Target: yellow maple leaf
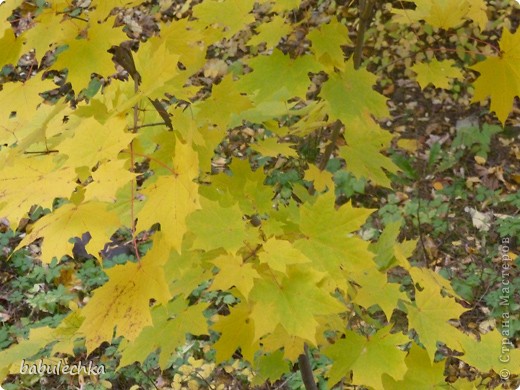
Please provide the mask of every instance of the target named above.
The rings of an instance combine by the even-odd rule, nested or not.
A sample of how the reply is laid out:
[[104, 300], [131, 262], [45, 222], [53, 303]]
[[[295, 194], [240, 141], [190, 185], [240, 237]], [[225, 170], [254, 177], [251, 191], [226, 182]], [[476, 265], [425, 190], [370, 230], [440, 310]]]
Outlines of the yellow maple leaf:
[[35, 223], [32, 230], [18, 245], [16, 250], [31, 243], [41, 237], [45, 237], [41, 246], [41, 260], [46, 263], [50, 263], [55, 256], [59, 259], [66, 254], [72, 256], [72, 250], [73, 244], [67, 240], [72, 237], [79, 237], [86, 232], [90, 232], [92, 238], [86, 246], [87, 251], [93, 254], [97, 254], [109, 240], [112, 235], [120, 225], [119, 219], [115, 213], [107, 210], [105, 203], [99, 202], [89, 202], [78, 205], [70, 203], [62, 206], [51, 214], [47, 214]]
[[285, 273], [287, 265], [294, 264], [309, 263], [310, 259], [292, 245], [289, 241], [281, 240], [274, 238], [269, 238], [262, 247], [263, 251], [259, 253], [259, 260], [261, 263], [265, 263], [273, 270]]
[[42, 12], [36, 17], [34, 21], [36, 25], [24, 32], [20, 38], [24, 40], [27, 49], [34, 49], [39, 58], [43, 57], [47, 51], [53, 49], [58, 44], [62, 44], [74, 40], [80, 31], [80, 26], [71, 19], [64, 19], [64, 15], [63, 8], [57, 8], [53, 1], [52, 8], [44, 8]]
[[255, 353], [259, 348], [259, 344], [254, 337], [255, 327], [250, 318], [250, 306], [242, 302], [230, 309], [230, 315], [223, 317], [219, 317], [213, 329], [222, 334], [214, 346], [216, 353], [216, 359], [218, 363], [229, 359], [235, 352], [240, 347], [242, 354], [247, 361], [253, 362]]
[[305, 180], [312, 181], [315, 189], [319, 191], [323, 191], [327, 188], [334, 188], [334, 184], [331, 173], [327, 171], [322, 171], [315, 165], [311, 164], [305, 172]]
[[68, 198], [77, 185], [75, 181], [77, 176], [72, 167], [57, 167], [51, 155], [24, 158], [20, 157], [9, 164], [4, 165], [0, 171], [0, 215], [5, 216], [13, 224], [17, 224], [22, 217], [29, 211], [30, 207], [36, 204], [50, 208], [55, 198], [60, 197]]
[[[10, 126], [11, 123], [26, 124], [31, 118], [38, 105], [42, 103], [43, 99], [38, 94], [55, 88], [56, 86], [51, 80], [47, 79], [43, 80], [38, 77], [33, 77], [24, 83], [16, 82], [4, 83], [0, 92], [0, 120], [3, 126]], [[13, 113], [15, 117], [13, 118]]]
[[227, 255], [220, 256], [213, 260], [211, 262], [220, 269], [213, 281], [211, 288], [213, 290], [227, 290], [234, 286], [247, 299], [250, 292], [253, 287], [254, 279], [260, 278], [260, 276], [251, 263], [244, 263], [241, 257], [229, 254]]
[[422, 89], [426, 88], [430, 83], [437, 88], [449, 89], [453, 79], [462, 79], [463, 77], [461, 70], [455, 66], [455, 62], [452, 60], [439, 61], [435, 59], [427, 63], [425, 62], [416, 64], [411, 68], [417, 75], [416, 79]]
[[222, 30], [222, 37], [229, 38], [246, 26], [248, 24], [254, 22], [255, 18], [251, 13], [254, 4], [254, 0], [227, 0], [221, 1], [209, 0], [201, 3], [193, 7], [193, 16], [198, 19], [197, 26], [202, 30], [206, 29], [208, 25], [213, 25]]
[[[16, 65], [21, 54], [22, 44], [21, 40], [16, 37], [14, 32], [10, 27], [4, 31], [3, 35], [0, 39], [0, 46], [2, 49], [0, 53], [0, 66], [2, 67], [8, 64]], [[0, 23], [4, 23], [3, 21]]]
[[85, 320], [78, 331], [86, 336], [86, 345], [88, 353], [105, 341], [111, 341], [115, 326], [118, 334], [131, 341], [135, 339], [145, 327], [153, 325], [150, 310], [150, 299], [156, 299], [159, 303], [166, 304], [171, 297], [169, 293], [167, 282], [165, 278], [163, 266], [169, 256], [169, 245], [163, 241], [162, 231], [154, 236], [154, 247], [137, 263], [130, 262], [106, 270], [109, 279], [106, 284], [94, 291], [93, 297], [89, 300], [86, 306], [80, 311]]
[[472, 102], [482, 101], [489, 96], [491, 100], [490, 110], [495, 112], [498, 119], [504, 123], [512, 110], [514, 97], [520, 96], [520, 30], [517, 30], [515, 34], [511, 34], [507, 29], [504, 29], [499, 43], [501, 51], [499, 55], [486, 57], [488, 58], [470, 68], [480, 73], [479, 77], [474, 83], [475, 90]]
[[[100, 165], [92, 175], [92, 181], [86, 188], [84, 201], [95, 200], [110, 202], [115, 202], [117, 198], [116, 194], [119, 189], [133, 180], [135, 180], [136, 175], [124, 168], [127, 163], [125, 160], [118, 160], [114, 161], [110, 161]], [[114, 172], [118, 172], [115, 176]]]
[[82, 39], [76, 39], [68, 41], [68, 49], [60, 54], [52, 68], [60, 70], [64, 68], [68, 69], [67, 81], [72, 82], [72, 87], [77, 94], [88, 85], [92, 73], [101, 73], [101, 75], [106, 76], [115, 72], [115, 67], [112, 61], [112, 55], [106, 51], [114, 45], [116, 45], [128, 39], [125, 33], [120, 29], [113, 28], [110, 22], [103, 23], [92, 23], [87, 31], [87, 37]]
[[278, 143], [278, 137], [271, 137], [260, 141], [258, 143], [251, 145], [252, 149], [253, 149], [265, 156], [269, 156], [278, 157], [279, 155], [291, 157], [298, 157], [297, 151], [289, 146], [294, 146], [294, 144], [282, 143]]
[[155, 182], [146, 186], [142, 192], [148, 199], [138, 215], [137, 230], [149, 229], [152, 224], [161, 223], [161, 228], [173, 248], [180, 250], [183, 236], [187, 230], [186, 217], [196, 210], [201, 208], [199, 201], [198, 186], [193, 180], [199, 175], [198, 155], [189, 142], [184, 143], [177, 139], [175, 147], [175, 155], [173, 161], [172, 174], [162, 176]]
[[120, 151], [128, 147], [129, 144], [136, 135], [126, 131], [127, 123], [125, 118], [120, 116], [112, 116], [106, 123], [102, 124], [92, 117], [86, 118], [78, 124], [78, 127], [74, 131], [74, 137], [65, 140], [56, 147], [63, 154], [68, 155], [67, 165], [73, 167], [80, 167], [84, 166], [90, 168], [97, 164], [99, 161], [110, 160], [115, 160]]
[[481, 29], [485, 29], [487, 22], [486, 5], [483, 0], [464, 0], [460, 1], [444, 0], [405, 0], [416, 4], [415, 10], [393, 8], [392, 12], [397, 15], [393, 18], [396, 22], [410, 24], [408, 23], [423, 20], [432, 26], [445, 29], [456, 28], [468, 20], [470, 20], [477, 23]]

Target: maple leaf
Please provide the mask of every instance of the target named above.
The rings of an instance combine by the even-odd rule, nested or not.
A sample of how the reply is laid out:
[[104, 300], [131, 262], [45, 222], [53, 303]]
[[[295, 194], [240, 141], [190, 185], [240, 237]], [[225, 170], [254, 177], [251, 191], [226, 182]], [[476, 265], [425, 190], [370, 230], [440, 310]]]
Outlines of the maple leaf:
[[359, 118], [350, 120], [345, 130], [345, 138], [348, 144], [339, 147], [339, 155], [344, 158], [347, 164], [347, 170], [351, 172], [358, 178], [364, 177], [372, 180], [375, 184], [391, 188], [391, 182], [384, 172], [383, 168], [392, 173], [396, 173], [399, 169], [391, 159], [380, 153], [380, 150], [384, 149], [389, 145], [392, 138], [392, 134], [382, 130], [371, 118], [367, 117], [363, 120]]
[[248, 361], [253, 362], [255, 353], [259, 348], [259, 343], [255, 339], [255, 327], [250, 316], [250, 309], [248, 305], [241, 302], [230, 309], [230, 314], [224, 317], [219, 316], [217, 322], [211, 327], [216, 331], [222, 333], [219, 339], [214, 345], [216, 352], [216, 360], [218, 364], [230, 358], [239, 347], [242, 355]]
[[[257, 103], [268, 100], [284, 101], [290, 98], [297, 97], [304, 98], [310, 81], [308, 76], [309, 72], [315, 72], [319, 71], [319, 66], [312, 56], [301, 56], [296, 59], [291, 59], [289, 55], [284, 55], [279, 49], [274, 49], [272, 55], [260, 56], [256, 57], [250, 60], [248, 64], [254, 71], [245, 75], [237, 82], [239, 90], [253, 95], [252, 99]], [[279, 91], [283, 91], [279, 95], [275, 96]]]
[[84, 166], [90, 168], [97, 164], [98, 162], [106, 160], [115, 160], [121, 150], [125, 149], [136, 135], [126, 131], [126, 127], [127, 123], [125, 118], [120, 116], [114, 116], [103, 124], [92, 118], [87, 118], [80, 122], [74, 132], [74, 137], [66, 139], [57, 146], [61, 153], [68, 156], [67, 165], [74, 167], [80, 167]]
[[84, 322], [78, 331], [86, 337], [85, 343], [88, 353], [105, 341], [111, 342], [115, 326], [118, 334], [131, 341], [135, 340], [145, 327], [153, 325], [150, 309], [150, 299], [156, 299], [159, 303], [166, 304], [171, 297], [165, 277], [163, 266], [168, 257], [169, 247], [159, 231], [154, 237], [154, 247], [137, 263], [130, 262], [105, 270], [109, 280], [101, 287], [95, 290], [92, 297], [81, 311]]
[[52, 328], [45, 326], [47, 327], [34, 328], [29, 331], [29, 338], [20, 340], [17, 344], [11, 346], [0, 354], [0, 383], [2, 383], [9, 373], [11, 368], [15, 368], [14, 373], [20, 373], [20, 363], [22, 359], [26, 360], [30, 357], [36, 354], [48, 344], [55, 340]]
[[189, 305], [183, 298], [177, 298], [172, 301], [164, 305], [154, 307], [151, 312], [152, 321], [152, 325], [144, 328], [137, 338], [123, 347], [119, 367], [124, 367], [137, 361], [142, 363], [150, 353], [160, 348], [159, 357], [159, 365], [163, 370], [167, 368], [168, 362], [178, 347], [182, 346], [186, 341], [186, 334], [199, 335], [208, 334], [207, 322], [203, 313], [206, 308], [204, 305]]
[[361, 286], [357, 291], [353, 299], [354, 302], [368, 309], [374, 305], [378, 305], [383, 311], [388, 319], [390, 319], [394, 310], [397, 306], [399, 299], [406, 298], [400, 290], [401, 285], [394, 283], [388, 283], [386, 272], [381, 272], [371, 267], [370, 269], [360, 270], [349, 275], [355, 282]]
[[212, 278], [211, 269], [206, 265], [205, 261], [209, 261], [207, 257], [213, 258], [218, 254], [210, 253], [204, 253], [201, 251], [191, 251], [183, 249], [181, 253], [174, 250], [170, 251], [170, 255], [164, 268], [166, 278], [170, 281], [169, 286], [171, 295], [176, 296], [180, 294], [187, 297], [202, 283], [207, 281]]
[[444, 343], [453, 348], [461, 332], [447, 322], [452, 319], [457, 320], [466, 310], [452, 299], [447, 297], [442, 297], [440, 293], [440, 289], [436, 282], [432, 279], [424, 278], [419, 283], [422, 290], [416, 290], [415, 299], [415, 303], [407, 305], [409, 327], [417, 332], [420, 340], [426, 349], [432, 359], [437, 349], [437, 341]]
[[107, 18], [112, 10], [117, 7], [119, 8], [126, 7], [132, 7], [136, 5], [140, 4], [140, 0], [93, 0], [91, 5], [95, 9], [89, 11], [89, 16], [94, 20], [102, 20]]
[[252, 384], [257, 385], [261, 385], [270, 380], [274, 381], [290, 371], [290, 365], [288, 361], [284, 359], [283, 352], [281, 351], [273, 351], [275, 352], [258, 357], [255, 361], [254, 367], [256, 371], [256, 375], [253, 379]]
[[[271, 137], [260, 141], [252, 146], [253, 149], [258, 152], [265, 156], [269, 156], [278, 157], [279, 155], [291, 157], [299, 157], [295, 149], [291, 148], [289, 144], [285, 143], [279, 143], [278, 137]], [[293, 143], [291, 146], [295, 146]]]
[[340, 119], [347, 127], [352, 120], [359, 119], [364, 120], [368, 115], [372, 114], [377, 117], [387, 117], [389, 113], [386, 103], [386, 98], [372, 89], [378, 78], [363, 68], [356, 70], [354, 68], [353, 60], [349, 59], [345, 64], [344, 70], [331, 74], [326, 82], [323, 83], [320, 95], [327, 103], [327, 110], [330, 114], [332, 120]]
[[278, 15], [274, 15], [269, 23], [263, 23], [256, 27], [257, 34], [252, 36], [247, 42], [247, 45], [255, 46], [265, 42], [267, 49], [272, 48], [276, 46], [282, 37], [288, 35], [291, 31], [291, 27], [287, 24], [282, 16]]
[[175, 20], [168, 26], [162, 26], [160, 34], [165, 43], [167, 49], [173, 54], [179, 55], [179, 60], [186, 69], [186, 72], [191, 75], [202, 67], [206, 61], [205, 54], [206, 48], [203, 42], [204, 36], [202, 31], [193, 24], [195, 23], [184, 18], [180, 20]]
[[255, 335], [255, 340], [275, 330], [279, 323], [288, 333], [309, 341], [315, 344], [318, 325], [315, 317], [345, 311], [345, 307], [324, 290], [318, 286], [324, 275], [306, 267], [305, 269], [292, 266], [287, 268], [287, 276], [282, 278], [280, 282], [276, 281], [273, 277], [255, 280], [254, 287], [250, 294], [250, 301], [254, 302], [251, 317], [254, 321]]
[[296, 360], [303, 351], [306, 340], [300, 337], [289, 334], [282, 325], [278, 325], [275, 330], [268, 335], [262, 338], [263, 349], [268, 352], [271, 351], [275, 351], [281, 348], [284, 348], [284, 357], [289, 360], [292, 361]]
[[[10, 27], [4, 31], [3, 35], [0, 39], [0, 47], [3, 49], [0, 53], [0, 67], [10, 64], [16, 65], [21, 54], [22, 46], [21, 40], [16, 37], [14, 32]], [[1, 23], [5, 23], [2, 20]]]
[[187, 224], [190, 230], [195, 233], [196, 237], [192, 248], [210, 250], [220, 248], [225, 248], [232, 253], [234, 253], [248, 242], [256, 241], [257, 237], [257, 232], [246, 225], [242, 218], [243, 214], [237, 204], [227, 207], [222, 206], [217, 202], [211, 201], [201, 197], [202, 210], [198, 210], [187, 217]]
[[[294, 246], [310, 258], [317, 270], [326, 272], [333, 278], [340, 288], [347, 289], [347, 285], [345, 271], [351, 271], [372, 263], [373, 254], [368, 249], [368, 244], [357, 237], [352, 237], [348, 234], [359, 229], [366, 219], [374, 210], [359, 208], [353, 208], [349, 202], [337, 210], [334, 209], [335, 197], [331, 191], [321, 196], [312, 204], [306, 203], [300, 207], [300, 231], [307, 237], [295, 241]], [[335, 221], [332, 225], [329, 221]]]
[[446, 383], [444, 377], [444, 372], [445, 366], [444, 362], [432, 362], [425, 350], [414, 343], [411, 347], [405, 359], [407, 370], [403, 378], [397, 381], [385, 373], [382, 378], [383, 388], [387, 390], [418, 389], [429, 389], [434, 390], [443, 387]]
[[254, 4], [254, 0], [226, 0], [222, 1], [210, 0], [201, 3], [193, 7], [193, 16], [198, 19], [197, 27], [204, 29], [211, 25], [215, 25], [224, 31], [221, 35], [215, 35], [217, 41], [221, 36], [224, 38], [229, 38], [235, 34], [248, 24], [254, 22], [254, 17], [251, 13]]
[[487, 23], [486, 6], [483, 0], [464, 0], [455, 2], [448, 0], [406, 0], [416, 4], [415, 10], [393, 8], [392, 12], [398, 16], [393, 19], [400, 23], [408, 23], [423, 20], [432, 26], [445, 29], [456, 28], [462, 24], [467, 20], [472, 20], [478, 23], [480, 28], [484, 29]]
[[[55, 88], [56, 86], [51, 80], [47, 79], [43, 80], [38, 77], [33, 77], [24, 83], [16, 82], [4, 83], [0, 92], [0, 118], [2, 125], [7, 126], [15, 121], [24, 124], [28, 122], [39, 104], [43, 101], [38, 94]], [[11, 118], [13, 113], [16, 118]]]
[[180, 249], [183, 236], [187, 230], [186, 217], [201, 208], [198, 192], [198, 186], [193, 180], [199, 175], [198, 158], [190, 143], [184, 143], [179, 140], [175, 143], [175, 155], [173, 159], [173, 167], [169, 175], [160, 176], [157, 181], [146, 186], [141, 192], [148, 200], [138, 214], [137, 230], [149, 229], [152, 224], [161, 223], [161, 229], [165, 234], [171, 246], [176, 249]]
[[253, 106], [249, 98], [240, 94], [233, 79], [232, 75], [226, 75], [219, 84], [213, 86], [211, 95], [206, 99], [194, 105], [194, 109], [199, 108], [197, 119], [202, 122], [206, 122], [215, 125], [222, 130], [226, 129], [231, 125], [238, 125], [237, 114], [252, 108]]
[[328, 72], [334, 71], [334, 68], [343, 69], [345, 66], [344, 54], [341, 46], [352, 45], [352, 43], [348, 36], [349, 31], [346, 26], [338, 22], [334, 16], [329, 23], [312, 30], [307, 36], [312, 44], [311, 48], [319, 62], [323, 65], [323, 69]]
[[[72, 256], [72, 250], [73, 244], [66, 239], [73, 237], [79, 237], [86, 232], [90, 232], [92, 237], [86, 247], [89, 252], [97, 254], [110, 239], [115, 230], [120, 226], [120, 221], [116, 214], [107, 210], [105, 203], [99, 202], [90, 202], [77, 205], [70, 203], [62, 206], [51, 214], [47, 214], [35, 223], [30, 233], [21, 240], [16, 249], [18, 249], [31, 243], [41, 237], [45, 237], [41, 246], [41, 258], [43, 262], [50, 263], [54, 257], [60, 258], [66, 254]], [[68, 236], [64, 238], [64, 231]], [[91, 219], [94, 214], [96, 219]]]
[[219, 272], [214, 278], [211, 288], [213, 290], [226, 290], [234, 286], [247, 299], [254, 284], [254, 280], [261, 277], [251, 263], [244, 263], [241, 257], [227, 254], [229, 255], [220, 256], [213, 260], [210, 261], [219, 268]]
[[334, 188], [334, 183], [332, 177], [333, 177], [331, 173], [325, 170], [320, 170], [316, 165], [310, 164], [308, 169], [305, 172], [305, 180], [312, 181], [315, 189], [321, 192], [328, 188]]
[[69, 48], [61, 53], [56, 60], [52, 68], [60, 70], [64, 68], [68, 69], [67, 81], [71, 82], [73, 88], [77, 94], [89, 84], [91, 73], [96, 73], [106, 76], [114, 72], [115, 68], [111, 58], [111, 54], [107, 52], [113, 45], [117, 45], [128, 39], [126, 35], [122, 30], [113, 28], [108, 22], [103, 23], [91, 23], [87, 31], [87, 37], [82, 39], [71, 40], [67, 42]]
[[407, 337], [400, 333], [390, 334], [391, 326], [389, 326], [368, 337], [365, 337], [351, 331], [345, 331], [345, 338], [339, 340], [334, 344], [324, 349], [324, 354], [333, 359], [333, 363], [328, 375], [330, 388], [344, 377], [349, 377], [349, 372], [353, 370], [353, 383], [360, 385], [370, 386], [376, 389], [383, 389], [382, 380], [382, 374], [388, 374], [399, 379], [403, 377], [406, 370], [404, 359], [404, 352], [396, 347], [409, 341]]
[[[181, 72], [176, 68], [180, 58], [179, 54], [171, 52], [168, 50], [164, 41], [159, 39], [150, 39], [134, 57], [136, 68], [141, 76], [141, 82], [139, 86], [140, 95], [153, 99], [162, 97], [166, 91], [176, 96], [180, 99], [189, 99], [192, 89], [183, 87], [190, 75], [187, 71]], [[149, 60], [153, 57], [153, 61]]]
[[285, 273], [287, 265], [309, 263], [310, 259], [305, 256], [302, 252], [293, 247], [289, 241], [281, 240], [274, 238], [269, 238], [262, 247], [262, 252], [260, 252], [258, 256], [261, 263], [265, 263], [273, 270]]
[[51, 156], [37, 156], [28, 158], [19, 158], [11, 163], [2, 166], [0, 173], [0, 215], [4, 216], [10, 220], [12, 224], [17, 224], [20, 220], [35, 203], [45, 207], [51, 208], [55, 198], [61, 197], [68, 198], [76, 186], [75, 180], [77, 176], [72, 167], [63, 166], [63, 167], [56, 166]]
[[[115, 202], [117, 199], [117, 193], [119, 189], [135, 179], [136, 175], [124, 168], [128, 165], [128, 162], [124, 160], [116, 160], [114, 161], [109, 161], [100, 165], [92, 175], [92, 181], [86, 188], [84, 201], [97, 200], [107, 202]], [[118, 171], [117, 175], [112, 174]]]
[[420, 63], [416, 64], [411, 68], [417, 75], [416, 79], [422, 89], [426, 88], [430, 84], [434, 85], [437, 88], [449, 89], [451, 86], [452, 79], [462, 79], [463, 77], [461, 70], [455, 67], [455, 62], [451, 60], [438, 61], [437, 59], [434, 59], [428, 63]]
[[520, 357], [520, 349], [514, 347], [514, 343], [510, 342], [508, 338], [501, 335], [499, 330], [495, 329], [485, 334], [480, 334], [480, 340], [476, 340], [472, 335], [461, 334], [457, 341], [457, 345], [452, 346], [458, 350], [464, 352], [464, 356], [459, 357], [461, 360], [476, 368], [481, 372], [488, 372], [492, 370], [498, 373], [504, 372], [501, 370], [506, 370], [513, 374], [520, 374], [520, 369], [517, 364], [513, 368], [510, 363], [519, 361]]
[[507, 29], [504, 29], [499, 43], [501, 51], [501, 55], [489, 56], [483, 61], [469, 68], [481, 73], [474, 83], [475, 90], [472, 102], [482, 101], [489, 96], [491, 100], [490, 110], [495, 112], [498, 119], [504, 123], [512, 110], [514, 97], [520, 96], [520, 69], [518, 65], [520, 62], [520, 30], [517, 30], [515, 34], [511, 34]]
[[64, 15], [63, 8], [58, 8], [53, 1], [50, 8], [44, 8], [42, 12], [35, 18], [36, 25], [24, 32], [20, 37], [24, 42], [27, 49], [34, 49], [38, 57], [42, 58], [46, 52], [54, 48], [58, 45], [67, 43], [74, 40], [80, 32], [80, 26], [71, 19], [64, 19]]

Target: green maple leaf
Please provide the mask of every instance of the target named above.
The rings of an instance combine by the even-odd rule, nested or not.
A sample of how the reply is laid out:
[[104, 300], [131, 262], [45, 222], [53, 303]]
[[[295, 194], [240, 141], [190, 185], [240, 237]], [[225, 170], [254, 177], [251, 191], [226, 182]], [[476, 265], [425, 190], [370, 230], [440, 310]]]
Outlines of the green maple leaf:
[[388, 390], [416, 389], [427, 390], [433, 390], [438, 389], [446, 385], [444, 377], [444, 372], [445, 366], [444, 362], [432, 362], [426, 351], [414, 343], [405, 359], [405, 362], [408, 369], [405, 374], [402, 380], [396, 380], [387, 374], [383, 374], [383, 389]]
[[285, 22], [284, 18], [278, 15], [274, 15], [269, 23], [263, 23], [254, 29], [259, 33], [252, 36], [251, 39], [247, 42], [248, 46], [251, 45], [255, 46], [265, 42], [267, 48], [272, 48], [276, 46], [282, 37], [286, 36], [292, 31], [290, 25]]
[[167, 304], [155, 307], [151, 310], [152, 325], [144, 328], [135, 340], [123, 348], [119, 364], [120, 368], [138, 361], [142, 363], [150, 353], [160, 348], [159, 359], [159, 365], [162, 369], [166, 369], [170, 358], [174, 354], [176, 349], [186, 343], [186, 334], [199, 335], [208, 334], [207, 322], [203, 313], [206, 307], [202, 305], [196, 305], [188, 306], [187, 302], [181, 298], [177, 298]]
[[319, 287], [319, 283], [325, 275], [308, 268], [297, 268], [297, 266], [287, 267], [287, 276], [282, 278], [279, 282], [271, 276], [256, 280], [253, 289], [250, 294], [250, 301], [254, 302], [251, 317], [254, 321], [255, 340], [274, 331], [279, 323], [290, 335], [297, 336], [316, 344], [316, 331], [318, 327], [316, 316], [338, 313], [344, 311], [345, 307], [324, 289]]
[[194, 107], [199, 109], [197, 117], [198, 121], [216, 125], [221, 130], [227, 129], [231, 124], [238, 125], [237, 120], [237, 115], [246, 110], [254, 108], [249, 98], [239, 93], [231, 75], [226, 75], [220, 83], [213, 86], [211, 95], [206, 99], [195, 104]]
[[347, 331], [344, 339], [338, 340], [335, 344], [324, 349], [323, 353], [333, 360], [333, 364], [328, 374], [330, 387], [337, 383], [344, 377], [348, 378], [351, 370], [353, 371], [353, 384], [370, 386], [376, 389], [383, 389], [382, 378], [382, 374], [389, 374], [396, 378], [402, 379], [406, 371], [406, 367], [404, 359], [404, 352], [396, 346], [403, 344], [410, 340], [402, 334], [390, 334], [391, 327], [387, 327], [370, 336], [367, 338], [351, 331]]
[[[239, 90], [253, 95], [252, 99], [257, 103], [269, 100], [283, 101], [295, 97], [305, 98], [305, 95], [310, 82], [308, 74], [319, 70], [319, 66], [312, 56], [301, 56], [295, 59], [291, 59], [289, 55], [284, 55], [279, 49], [274, 49], [272, 55], [259, 56], [252, 59], [247, 64], [254, 69], [252, 72], [245, 75], [237, 82]], [[283, 90], [281, 95], [275, 96], [278, 92]]]
[[335, 199], [334, 195], [331, 191], [321, 196], [313, 204], [305, 203], [300, 208], [300, 231], [307, 237], [295, 241], [294, 246], [310, 258], [316, 268], [321, 271], [325, 271], [338, 283], [338, 287], [347, 288], [346, 276], [345, 272], [351, 272], [359, 268], [372, 264], [373, 255], [368, 249], [368, 243], [355, 236], [351, 236], [350, 233], [360, 228], [367, 218], [374, 210], [359, 208], [353, 208], [349, 202], [337, 210], [334, 209]]
[[329, 72], [333, 71], [335, 67], [342, 70], [345, 66], [344, 54], [341, 46], [352, 45], [352, 43], [348, 36], [348, 30], [346, 26], [338, 22], [334, 16], [329, 23], [321, 26], [311, 31], [307, 36], [312, 44], [311, 50], [315, 53], [317, 59], [323, 66], [324, 70]]
[[515, 34], [511, 34], [505, 27], [502, 36], [499, 42], [501, 54], [496, 56], [489, 56], [483, 61], [470, 68], [480, 73], [479, 77], [474, 83], [475, 90], [472, 102], [482, 101], [489, 96], [491, 100], [490, 110], [495, 112], [498, 119], [504, 123], [512, 110], [514, 97], [520, 96], [520, 68], [518, 65], [520, 62], [520, 30], [517, 30]]
[[348, 144], [339, 147], [339, 155], [344, 158], [347, 164], [347, 170], [351, 172], [358, 178], [364, 177], [369, 179], [378, 185], [391, 188], [391, 182], [383, 169], [395, 174], [400, 169], [388, 158], [379, 152], [389, 145], [392, 138], [391, 134], [383, 130], [368, 116], [363, 120], [359, 118], [351, 120], [346, 127], [345, 132], [345, 138]]
[[432, 359], [437, 349], [437, 342], [442, 342], [451, 347], [455, 346], [458, 339], [461, 335], [460, 331], [447, 322], [452, 319], [457, 320], [466, 310], [451, 298], [441, 296], [441, 289], [434, 278], [424, 278], [420, 280], [414, 277], [414, 281], [420, 285], [421, 291], [417, 290], [416, 291], [414, 304], [407, 304], [409, 328], [414, 329], [418, 333], [420, 341], [423, 345]]
[[252, 383], [255, 385], [260, 385], [264, 383], [268, 380], [274, 381], [282, 377], [286, 373], [290, 372], [290, 365], [288, 361], [284, 359], [283, 351], [279, 350], [272, 353], [259, 357], [255, 362], [254, 368], [258, 371], [254, 378]]
[[242, 219], [243, 214], [237, 204], [226, 207], [221, 206], [218, 202], [211, 201], [201, 197], [202, 210], [198, 210], [189, 215], [187, 219], [188, 228], [194, 233], [196, 237], [192, 248], [199, 249], [210, 250], [220, 248], [225, 248], [230, 252], [234, 253], [248, 242], [257, 241], [257, 232], [248, 226]]
[[378, 77], [362, 68], [355, 71], [352, 59], [349, 59], [346, 63], [343, 71], [331, 74], [328, 80], [323, 84], [320, 96], [326, 101], [330, 115], [333, 120], [339, 119], [347, 126], [356, 118], [363, 120], [371, 114], [377, 117], [386, 117], [390, 115], [386, 103], [386, 98], [372, 89]]

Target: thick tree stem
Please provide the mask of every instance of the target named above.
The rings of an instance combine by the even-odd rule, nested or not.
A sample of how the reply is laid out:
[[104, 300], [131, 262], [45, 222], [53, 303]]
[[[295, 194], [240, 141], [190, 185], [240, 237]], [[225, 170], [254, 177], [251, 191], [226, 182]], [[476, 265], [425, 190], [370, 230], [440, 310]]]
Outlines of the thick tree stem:
[[299, 367], [306, 390], [318, 390], [313, 374], [309, 358], [309, 353], [307, 343], [304, 346], [304, 353], [298, 356], [298, 361]]

